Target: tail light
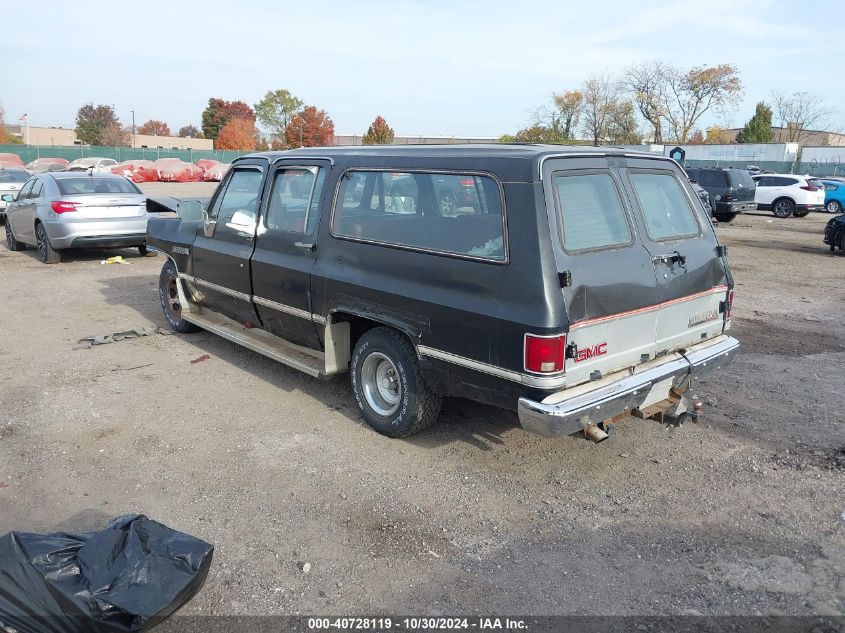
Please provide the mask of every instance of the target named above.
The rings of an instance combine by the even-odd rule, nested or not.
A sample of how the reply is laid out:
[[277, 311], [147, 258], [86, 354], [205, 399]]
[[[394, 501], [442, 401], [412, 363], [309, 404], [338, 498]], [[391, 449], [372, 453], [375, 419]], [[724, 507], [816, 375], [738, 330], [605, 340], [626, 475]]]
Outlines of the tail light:
[[474, 179], [471, 177], [462, 177], [459, 181], [460, 185], [466, 187], [472, 187], [476, 184], [475, 183]]
[[55, 213], [59, 214], [67, 212], [73, 212], [77, 210], [77, 204], [72, 202], [60, 201], [54, 201], [50, 204], [52, 209]]
[[801, 189], [807, 191], [815, 191], [818, 189], [817, 188], [813, 186], [808, 184], [808, 185], [798, 187]]
[[566, 335], [544, 336], [525, 334], [525, 370], [534, 373], [553, 373], [563, 371], [566, 345]]
[[732, 314], [732, 306], [734, 298], [734, 289], [729, 289], [725, 309], [726, 316], [726, 320], [731, 318]]

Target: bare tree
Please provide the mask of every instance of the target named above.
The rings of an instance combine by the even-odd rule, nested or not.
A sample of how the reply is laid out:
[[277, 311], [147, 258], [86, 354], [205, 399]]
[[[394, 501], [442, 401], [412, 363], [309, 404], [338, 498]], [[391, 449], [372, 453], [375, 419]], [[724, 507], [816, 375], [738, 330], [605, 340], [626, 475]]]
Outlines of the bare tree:
[[584, 97], [583, 93], [577, 90], [568, 90], [561, 93], [557, 93], [553, 94], [553, 101], [561, 134], [567, 139], [574, 139], [575, 132], [578, 126], [583, 107]]
[[663, 109], [663, 115], [670, 128], [673, 142], [686, 143], [690, 133], [703, 114], [712, 109], [720, 114], [724, 114], [726, 110], [737, 105], [743, 94], [743, 87], [736, 67], [728, 63], [717, 66], [709, 67], [703, 66], [695, 67], [686, 72], [668, 65], [664, 68], [665, 89], [660, 98]]
[[652, 129], [652, 142], [659, 144], [663, 143], [664, 98], [666, 87], [667, 64], [658, 60], [649, 63], [631, 66], [625, 72], [621, 81], [622, 86], [625, 91], [632, 95], [639, 113]]
[[617, 85], [608, 75], [596, 75], [585, 81], [581, 90], [583, 94], [583, 110], [584, 130], [595, 146], [597, 146], [608, 137], [608, 125], [611, 113], [617, 101], [619, 90]]
[[774, 104], [774, 108], [781, 127], [778, 140], [782, 142], [794, 142], [801, 143], [807, 136], [808, 131], [821, 129], [829, 126], [834, 110], [826, 106], [820, 96], [810, 94], [806, 92], [798, 92], [788, 95], [778, 92], [773, 92], [771, 96]]

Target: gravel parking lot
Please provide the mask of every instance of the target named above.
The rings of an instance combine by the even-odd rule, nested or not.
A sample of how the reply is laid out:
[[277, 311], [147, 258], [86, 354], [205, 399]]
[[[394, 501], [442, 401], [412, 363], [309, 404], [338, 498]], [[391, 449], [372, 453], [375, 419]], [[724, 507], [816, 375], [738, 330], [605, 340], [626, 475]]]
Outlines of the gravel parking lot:
[[[75, 252], [53, 267], [39, 263], [32, 250], [15, 253], [0, 245], [3, 390], [0, 394], [0, 532], [100, 529], [111, 516], [139, 512], [216, 544], [215, 560], [205, 588], [182, 614], [442, 613], [599, 614], [844, 614], [845, 598], [845, 256], [830, 254], [820, 240], [826, 214], [782, 221], [762, 213], [740, 217], [717, 230], [727, 245], [737, 285], [734, 332], [744, 347], [733, 364], [697, 389], [707, 406], [700, 422], [675, 429], [631, 418], [618, 425], [611, 440], [597, 445], [577, 438], [549, 439], [528, 435], [519, 428], [515, 414], [461, 400], [447, 400], [440, 423], [432, 431], [403, 442], [376, 435], [359, 418], [346, 376], [322, 383], [211, 334], [168, 335], [156, 294], [162, 258], [122, 251], [128, 265], [101, 265], [102, 252]], [[84, 349], [79, 339], [153, 324], [163, 333]], [[146, 188], [159, 194], [207, 196], [210, 186], [152, 184]]]

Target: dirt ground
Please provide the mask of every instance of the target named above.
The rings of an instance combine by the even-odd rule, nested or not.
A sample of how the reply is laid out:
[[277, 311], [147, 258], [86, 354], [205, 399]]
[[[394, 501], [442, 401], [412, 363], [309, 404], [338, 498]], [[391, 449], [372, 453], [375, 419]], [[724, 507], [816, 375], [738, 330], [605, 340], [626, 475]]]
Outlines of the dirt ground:
[[[448, 400], [437, 427], [405, 442], [374, 434], [359, 418], [346, 376], [322, 383], [211, 334], [156, 335], [85, 349], [76, 342], [83, 337], [150, 325], [165, 326], [156, 291], [162, 256], [143, 258], [127, 249], [128, 265], [101, 265], [102, 252], [77, 252], [50, 268], [38, 262], [32, 250], [13, 254], [0, 245], [0, 367], [0, 531], [99, 530], [111, 516], [139, 512], [215, 544], [215, 560], [204, 589], [181, 613], [193, 614], [411, 613], [416, 614], [844, 614], [845, 602], [845, 256], [831, 255], [820, 240], [826, 214], [782, 221], [757, 213], [720, 227], [737, 282], [734, 332], [744, 346], [733, 364], [697, 388], [707, 406], [700, 422], [675, 429], [631, 418], [618, 425], [611, 440], [597, 445], [577, 438], [545, 439], [521, 431], [515, 414], [461, 400]], [[179, 195], [208, 195], [207, 185], [151, 186], [150, 191]]]

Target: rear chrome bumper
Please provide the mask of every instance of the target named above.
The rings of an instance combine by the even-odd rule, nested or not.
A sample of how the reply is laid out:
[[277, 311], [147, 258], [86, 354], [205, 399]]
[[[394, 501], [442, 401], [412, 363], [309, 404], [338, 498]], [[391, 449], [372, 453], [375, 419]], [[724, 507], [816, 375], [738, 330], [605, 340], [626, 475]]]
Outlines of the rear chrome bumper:
[[728, 364], [739, 349], [740, 344], [736, 339], [723, 335], [688, 349], [683, 354], [679, 353], [644, 364], [633, 373], [618, 377], [611, 375], [599, 381], [576, 386], [571, 389], [550, 395], [541, 402], [520, 398], [518, 404], [518, 413], [521, 426], [527, 431], [551, 437], [572, 434], [587, 426], [598, 423], [637, 408], [646, 401], [654, 385], [671, 379], [673, 386], [679, 386], [688, 378], [697, 379]]

